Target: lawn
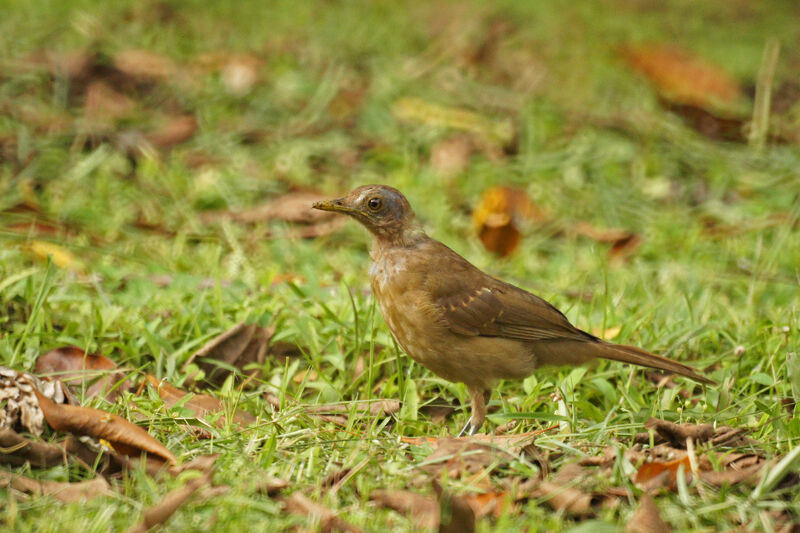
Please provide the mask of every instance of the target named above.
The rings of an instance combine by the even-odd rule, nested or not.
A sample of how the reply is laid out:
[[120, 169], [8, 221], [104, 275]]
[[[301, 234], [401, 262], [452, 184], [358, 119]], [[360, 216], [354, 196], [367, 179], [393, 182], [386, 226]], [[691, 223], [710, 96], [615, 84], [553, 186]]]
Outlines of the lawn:
[[[5, 2], [0, 19], [0, 366], [31, 373], [41, 355], [67, 345], [110, 358], [125, 379], [112, 396], [90, 393], [88, 380], [72, 386], [75, 402], [128, 418], [164, 445], [182, 463], [219, 453], [212, 470], [153, 473], [137, 462], [114, 474], [101, 473], [100, 463], [69, 459], [45, 468], [3, 460], [0, 496], [2, 527], [15, 531], [116, 531], [131, 528], [168, 492], [194, 484], [200, 489], [165, 522], [169, 531], [425, 530], [468, 530], [462, 507], [469, 504], [479, 531], [622, 531], [645, 531], [634, 514], [647, 493], [672, 531], [793, 531], [800, 518], [800, 491], [796, 469], [800, 438], [800, 172], [799, 7], [792, 2], [606, 0], [602, 2], [349, 2], [46, 1]], [[409, 359], [392, 339], [368, 287], [369, 236], [353, 221], [308, 217], [311, 199], [338, 196], [364, 183], [385, 183], [404, 191], [427, 231], [482, 269], [550, 300], [581, 329], [692, 364], [719, 384], [705, 387], [617, 363], [542, 369], [523, 381], [501, 383], [494, 391], [484, 432], [493, 436], [451, 442], [469, 415], [467, 388], [443, 380]], [[489, 251], [478, 235], [486, 192], [510, 186], [525, 208], [503, 212], [522, 236], [508, 255]], [[11, 474], [45, 481], [78, 482], [107, 476], [109, 491], [86, 501], [67, 502], [14, 485]], [[238, 358], [215, 370], [208, 357], [237, 351], [213, 339], [241, 323], [258, 325], [263, 356], [246, 366]], [[644, 426], [652, 418], [678, 423], [711, 424], [713, 436], [671, 439]], [[36, 442], [59, 443], [67, 434], [47, 426], [40, 437], [17, 427], [18, 433]], [[167, 402], [157, 380], [197, 395]], [[201, 393], [221, 402], [205, 416], [191, 407]], [[750, 477], [732, 475], [744, 465], [758, 466]], [[725, 425], [739, 431], [736, 439], [722, 439]], [[645, 480], [647, 463], [664, 472]]]

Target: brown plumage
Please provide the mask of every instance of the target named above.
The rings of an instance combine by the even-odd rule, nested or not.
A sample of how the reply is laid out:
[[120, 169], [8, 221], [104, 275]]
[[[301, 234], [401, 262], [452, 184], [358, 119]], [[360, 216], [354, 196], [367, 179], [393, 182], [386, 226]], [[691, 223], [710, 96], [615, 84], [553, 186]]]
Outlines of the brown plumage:
[[443, 244], [427, 236], [415, 220], [414, 212], [407, 200], [398, 190], [384, 185], [367, 185], [355, 189], [346, 197], [314, 204], [314, 208], [347, 214], [362, 223], [373, 235], [371, 285], [383, 316], [396, 340], [413, 359], [443, 378], [466, 384], [472, 397], [472, 415], [465, 429], [473, 433], [481, 427], [485, 419], [487, 401], [494, 383], [500, 379], [522, 379], [542, 365], [578, 365], [596, 358], [609, 359], [668, 371], [704, 383], [714, 383], [690, 367], [636, 347], [609, 343], [573, 326], [559, 310], [544, 300], [524, 290], [489, 276]]

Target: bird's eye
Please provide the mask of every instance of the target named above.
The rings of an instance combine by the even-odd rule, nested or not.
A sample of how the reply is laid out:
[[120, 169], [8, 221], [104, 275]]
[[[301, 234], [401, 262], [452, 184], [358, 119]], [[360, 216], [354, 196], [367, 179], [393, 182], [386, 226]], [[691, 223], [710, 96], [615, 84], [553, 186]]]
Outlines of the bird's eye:
[[378, 211], [382, 206], [382, 200], [378, 197], [374, 197], [370, 199], [369, 199], [367, 203], [368, 206], [370, 210], [374, 211]]

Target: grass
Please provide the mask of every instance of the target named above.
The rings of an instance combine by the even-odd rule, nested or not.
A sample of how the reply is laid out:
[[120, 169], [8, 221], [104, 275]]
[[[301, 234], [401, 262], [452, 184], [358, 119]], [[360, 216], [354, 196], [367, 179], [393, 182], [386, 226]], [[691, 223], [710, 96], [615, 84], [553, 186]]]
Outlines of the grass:
[[[277, 337], [303, 346], [303, 357], [285, 363], [268, 359], [262, 380], [252, 389], [224, 388], [213, 393], [260, 416], [255, 428], [225, 427], [198, 441], [187, 422], [152, 395], [127, 395], [116, 405], [95, 398], [90, 404], [140, 421], [182, 460], [204, 453], [220, 453], [215, 480], [233, 489], [212, 501], [189, 502], [169, 521], [170, 530], [282, 530], [305, 522], [254, 489], [266, 475], [278, 476], [366, 530], [413, 530], [410, 520], [367, 502], [372, 489], [413, 486], [425, 457], [399, 443], [398, 436], [451, 436], [463, 425], [466, 411], [436, 425], [414, 409], [436, 399], [469, 401], [464, 386], [444, 382], [398, 351], [367, 289], [367, 235], [354, 224], [316, 240], [297, 239], [285, 223], [205, 225], [200, 214], [209, 209], [241, 209], [303, 185], [337, 195], [361, 183], [384, 182], [404, 190], [430, 232], [483, 269], [544, 296], [584, 330], [622, 327], [615, 341], [639, 345], [706, 369], [722, 386], [706, 388], [694, 404], [676, 397], [677, 389], [652, 387], [636, 369], [605, 362], [588, 369], [544, 369], [522, 382], [504, 382], [492, 397], [489, 428], [518, 417], [518, 432], [545, 427], [556, 410], [550, 394], [562, 391], [570, 430], [541, 436], [536, 445], [554, 452], [555, 468], [612, 442], [627, 443], [649, 417], [746, 427], [770, 455], [786, 455], [799, 444], [800, 424], [781, 402], [793, 397], [787, 354], [798, 352], [800, 235], [800, 152], [790, 144], [760, 150], [705, 139], [660, 108], [648, 85], [625, 68], [613, 51], [622, 42], [677, 40], [742, 79], [754, 80], [768, 36], [783, 42], [777, 80], [796, 76], [797, 7], [784, 2], [722, 4], [623, 2], [530, 5], [521, 3], [399, 6], [393, 3], [240, 3], [226, 7], [197, 2], [10, 2], [0, 25], [0, 107], [0, 210], [32, 198], [60, 227], [55, 235], [20, 234], [6, 229], [21, 216], [0, 212], [0, 362], [29, 371], [39, 353], [67, 344], [106, 354], [138, 375], [150, 373], [180, 385], [186, 377], [181, 365], [197, 347], [242, 319], [275, 326]], [[261, 81], [243, 96], [228, 93], [219, 74], [200, 75], [188, 84], [166, 83], [140, 96], [142, 107], [177, 106], [197, 116], [197, 135], [170, 151], [129, 159], [112, 135], [91, 140], [64, 79], [53, 84], [43, 71], [24, 68], [35, 51], [90, 47], [109, 57], [126, 47], [153, 50], [183, 66], [206, 51], [253, 51], [264, 58]], [[119, 495], [74, 505], [0, 489], [2, 526], [15, 531], [120, 531], [137, 521], [141, 511], [183, 480], [154, 480], [135, 470], [119, 484]], [[496, 161], [477, 153], [462, 174], [444, 178], [429, 163], [430, 150], [452, 130], [397, 121], [389, 111], [398, 98], [411, 96], [440, 105], [469, 108], [491, 118], [513, 117], [519, 130], [519, 152]], [[678, 531], [720, 531], [746, 523], [751, 529], [771, 531], [770, 509], [785, 508], [798, 517], [800, 491], [778, 485], [753, 498], [750, 486], [658, 496], [662, 516]], [[505, 260], [489, 254], [476, 237], [467, 211], [486, 187], [498, 184], [517, 184], [552, 215], [550, 223], [528, 226], [518, 253]], [[600, 511], [593, 522], [580, 522], [531, 500], [515, 513], [479, 521], [479, 530], [610, 531], [630, 519], [638, 492], [620, 468], [611, 479], [596, 479], [596, 487], [631, 487], [630, 502]], [[395, 418], [366, 418], [354, 413], [345, 429], [304, 414], [303, 404], [374, 399], [404, 399], [404, 409]], [[631, 229], [643, 237], [642, 247], [623, 265], [608, 265], [605, 246], [563, 232], [576, 221]], [[496, 19], [511, 21], [515, 30], [502, 42], [520, 63], [488, 67], [466, 61]], [[80, 270], [62, 269], [31, 252], [33, 240], [51, 241], [81, 259]], [[329, 111], [341, 89], [367, 82], [368, 90], [344, 119]], [[325, 474], [368, 461], [334, 494], [318, 486]], [[27, 473], [38, 478], [72, 481], [93, 477], [93, 472], [67, 467]], [[535, 468], [520, 460], [491, 476], [534, 476]], [[627, 130], [603, 128], [604, 119], [626, 117]], [[274, 412], [262, 396], [276, 393], [286, 407]], [[359, 353], [373, 365], [354, 379]], [[72, 125], [59, 131], [45, 127], [60, 116]], [[448, 480], [452, 491], [470, 491], [468, 482]], [[166, 287], [153, 280], [164, 273], [174, 277]], [[709, 220], [728, 231], [708, 232]], [[199, 167], [191, 162], [200, 153], [208, 162]], [[134, 116], [132, 128], [147, 123]]]

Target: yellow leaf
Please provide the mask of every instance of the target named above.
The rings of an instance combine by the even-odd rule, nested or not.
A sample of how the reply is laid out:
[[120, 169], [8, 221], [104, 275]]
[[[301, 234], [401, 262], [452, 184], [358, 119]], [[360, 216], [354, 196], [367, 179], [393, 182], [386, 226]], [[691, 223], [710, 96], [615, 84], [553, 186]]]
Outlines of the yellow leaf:
[[471, 132], [500, 142], [504, 144], [510, 142], [514, 136], [514, 128], [510, 119], [502, 120], [495, 120], [471, 111], [463, 109], [432, 104], [418, 98], [401, 98], [395, 102], [392, 108], [392, 112], [396, 118], [403, 121], [420, 123], [433, 126], [450, 128], [458, 130]]
[[82, 266], [80, 260], [69, 251], [56, 244], [43, 241], [35, 240], [31, 242], [30, 249], [39, 258], [45, 259], [49, 256], [52, 257], [53, 263], [60, 267], [75, 270], [80, 270]]

